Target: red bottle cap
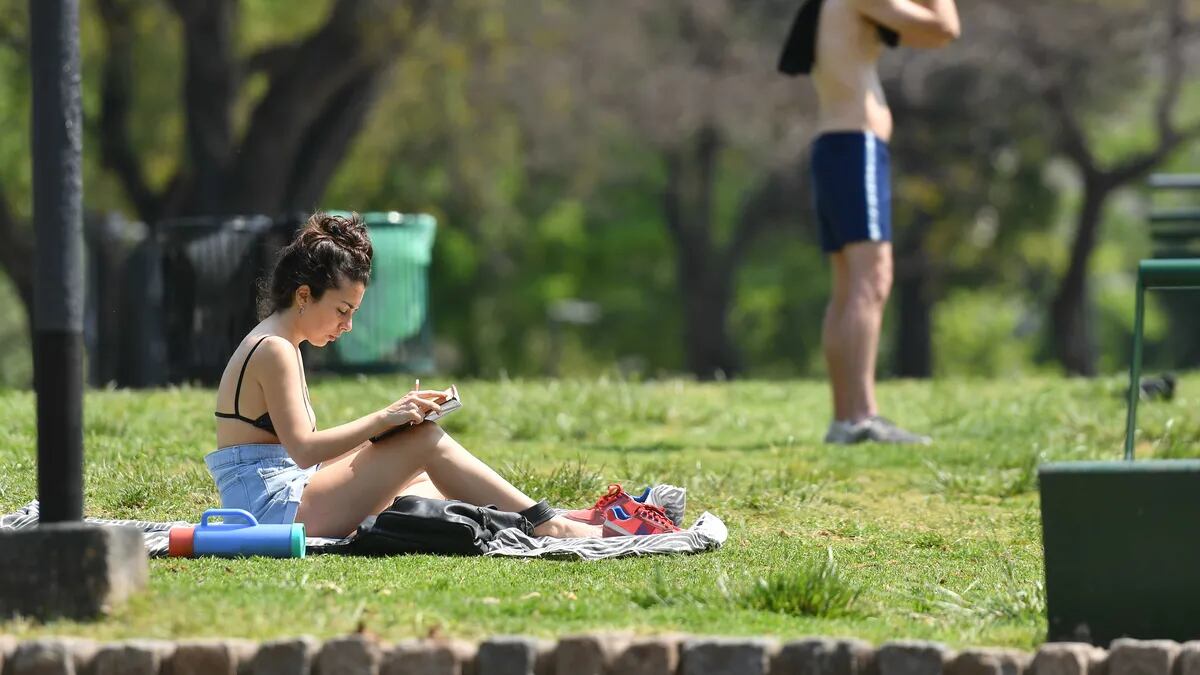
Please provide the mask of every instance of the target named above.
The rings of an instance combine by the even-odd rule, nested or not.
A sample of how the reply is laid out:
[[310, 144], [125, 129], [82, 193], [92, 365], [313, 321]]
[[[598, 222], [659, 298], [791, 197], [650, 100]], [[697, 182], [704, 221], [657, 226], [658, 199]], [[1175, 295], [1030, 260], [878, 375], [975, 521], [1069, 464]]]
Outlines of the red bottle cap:
[[168, 553], [170, 557], [192, 557], [194, 551], [193, 547], [194, 541], [194, 526], [178, 526], [173, 527], [169, 530]]

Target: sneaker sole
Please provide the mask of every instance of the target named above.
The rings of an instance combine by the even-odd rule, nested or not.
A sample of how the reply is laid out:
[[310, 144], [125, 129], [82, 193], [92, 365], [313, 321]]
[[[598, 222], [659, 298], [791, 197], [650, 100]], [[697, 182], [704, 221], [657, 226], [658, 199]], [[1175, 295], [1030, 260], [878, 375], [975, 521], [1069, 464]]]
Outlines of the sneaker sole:
[[620, 536], [634, 536], [634, 534], [621, 528], [611, 521], [606, 520], [604, 524], [605, 530], [617, 533]]

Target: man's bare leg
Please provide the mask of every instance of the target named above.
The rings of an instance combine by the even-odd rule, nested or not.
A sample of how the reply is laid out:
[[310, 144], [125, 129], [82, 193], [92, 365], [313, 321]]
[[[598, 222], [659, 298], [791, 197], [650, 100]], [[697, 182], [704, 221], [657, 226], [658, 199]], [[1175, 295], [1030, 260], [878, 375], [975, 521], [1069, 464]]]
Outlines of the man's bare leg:
[[892, 284], [892, 253], [890, 243], [867, 241], [852, 243], [830, 257], [833, 268], [833, 288], [823, 327], [823, 344], [833, 397], [834, 419], [825, 442], [850, 443], [865, 441], [926, 444], [930, 439], [903, 430], [879, 416], [875, 393], [875, 369], [883, 314]]
[[827, 311], [823, 333], [824, 350], [833, 392], [835, 420], [857, 422], [878, 414], [874, 388], [876, 358], [883, 313], [892, 283], [891, 244], [886, 242], [857, 242], [830, 256], [833, 267], [833, 290]]
[[823, 354], [828, 373], [833, 411], [833, 419], [838, 420], [847, 419], [849, 407], [847, 380], [848, 376], [843, 365], [846, 360], [845, 345], [841, 338], [843, 318], [846, 310], [846, 297], [849, 291], [848, 266], [843, 253], [839, 251], [830, 254], [831, 270], [831, 295], [825, 311], [822, 329], [822, 340]]

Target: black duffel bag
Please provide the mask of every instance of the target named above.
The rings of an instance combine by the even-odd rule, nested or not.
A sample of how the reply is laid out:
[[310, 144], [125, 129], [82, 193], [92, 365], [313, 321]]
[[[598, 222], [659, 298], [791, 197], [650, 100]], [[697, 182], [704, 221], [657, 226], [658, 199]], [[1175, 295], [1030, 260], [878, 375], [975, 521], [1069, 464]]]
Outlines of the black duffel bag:
[[421, 553], [449, 555], [480, 555], [486, 552], [488, 544], [500, 530], [515, 528], [532, 537], [534, 527], [553, 516], [553, 510], [543, 501], [521, 512], [502, 511], [490, 506], [479, 506], [462, 501], [400, 495], [385, 511], [364, 520], [348, 543], [344, 552], [354, 555], [375, 556]]

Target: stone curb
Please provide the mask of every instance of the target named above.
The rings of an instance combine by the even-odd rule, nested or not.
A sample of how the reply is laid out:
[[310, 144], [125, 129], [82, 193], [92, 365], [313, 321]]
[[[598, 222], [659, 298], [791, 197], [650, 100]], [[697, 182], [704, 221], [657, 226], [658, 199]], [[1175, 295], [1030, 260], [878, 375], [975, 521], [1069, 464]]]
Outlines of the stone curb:
[[554, 642], [527, 636], [495, 636], [476, 644], [458, 640], [405, 640], [387, 645], [368, 635], [358, 634], [321, 641], [308, 636], [257, 643], [241, 639], [135, 640], [107, 643], [67, 637], [46, 637], [24, 641], [0, 634], [0, 675], [301, 675], [682, 675], [1200, 675], [1200, 641], [1183, 643], [1163, 640], [1116, 640], [1107, 651], [1084, 643], [1046, 643], [1033, 653], [997, 648], [971, 648], [956, 652], [935, 642], [893, 641], [876, 647], [861, 640], [817, 637], [781, 642], [769, 639], [673, 635], [639, 636], [628, 633], [596, 633], [565, 636]]

